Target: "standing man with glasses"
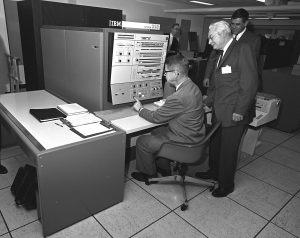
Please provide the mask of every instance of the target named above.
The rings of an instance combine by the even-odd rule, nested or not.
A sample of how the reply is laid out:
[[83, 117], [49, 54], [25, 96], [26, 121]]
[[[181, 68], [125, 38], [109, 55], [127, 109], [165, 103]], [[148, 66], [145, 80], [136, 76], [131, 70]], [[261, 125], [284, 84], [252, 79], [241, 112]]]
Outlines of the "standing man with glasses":
[[176, 91], [166, 98], [165, 104], [155, 111], [151, 111], [142, 107], [141, 103], [137, 98], [133, 108], [134, 110], [138, 111], [139, 116], [153, 123], [167, 123], [167, 125], [158, 128], [152, 131], [150, 135], [143, 135], [139, 137], [136, 143], [136, 167], [139, 172], [132, 173], [132, 177], [139, 181], [147, 181], [149, 178], [157, 176], [157, 172], [165, 171], [165, 175], [170, 174], [170, 168], [167, 160], [160, 161], [162, 166], [157, 168], [156, 164], [155, 155], [159, 150], [162, 143], [169, 141], [192, 143], [198, 143], [205, 137], [204, 112], [201, 92], [196, 84], [195, 85], [188, 76], [188, 60], [179, 54], [166, 58], [165, 71], [166, 80], [175, 87]]
[[213, 112], [212, 119], [212, 123], [221, 122], [221, 126], [212, 137], [210, 142], [209, 159], [209, 170], [206, 172], [200, 172], [196, 173], [196, 177], [203, 179], [213, 179], [218, 181], [219, 187], [212, 192], [213, 197], [225, 197], [234, 190], [234, 178], [237, 162], [239, 145], [244, 131], [252, 120], [252, 116], [251, 112], [257, 89], [257, 82], [258, 78], [256, 57], [251, 48], [250, 45], [242, 42], [238, 43], [233, 39], [229, 23], [224, 21], [220, 21], [209, 25], [209, 42], [215, 50], [222, 50], [223, 54], [216, 60], [214, 73], [208, 91], [209, 93], [207, 98], [204, 102], [207, 106], [211, 106]]

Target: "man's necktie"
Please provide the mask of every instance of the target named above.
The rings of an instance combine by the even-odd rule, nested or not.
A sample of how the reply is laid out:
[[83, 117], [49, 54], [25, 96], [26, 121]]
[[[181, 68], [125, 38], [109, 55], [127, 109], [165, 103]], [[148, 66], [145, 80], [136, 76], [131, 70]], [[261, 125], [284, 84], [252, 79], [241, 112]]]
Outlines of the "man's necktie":
[[218, 65], [219, 65], [222, 59], [223, 55], [223, 50], [219, 50], [219, 58], [217, 66]]

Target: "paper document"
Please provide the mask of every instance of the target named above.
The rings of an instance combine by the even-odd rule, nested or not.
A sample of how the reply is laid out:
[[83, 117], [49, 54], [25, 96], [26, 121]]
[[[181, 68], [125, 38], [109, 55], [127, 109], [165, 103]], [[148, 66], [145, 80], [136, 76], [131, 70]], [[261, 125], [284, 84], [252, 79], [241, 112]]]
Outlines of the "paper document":
[[138, 115], [133, 115], [135, 116], [131, 116], [118, 119], [114, 120], [111, 121], [111, 124], [121, 129], [127, 133], [127, 134], [131, 133], [145, 129], [151, 128], [156, 126], [160, 124], [155, 124], [148, 121], [144, 119]]
[[88, 124], [75, 127], [71, 129], [74, 132], [78, 134], [83, 137], [87, 137], [95, 135], [104, 133], [113, 130], [113, 128], [109, 127], [107, 127], [99, 123], [91, 123], [93, 124]]
[[83, 113], [87, 113], [88, 111], [87, 109], [83, 107], [76, 103], [73, 103], [69, 104], [65, 104], [59, 105], [56, 107], [66, 115], [68, 116], [69, 115]]
[[76, 114], [68, 116], [64, 119], [65, 123], [70, 126], [73, 127], [79, 126], [81, 125], [93, 123], [100, 122], [102, 121], [101, 118], [98, 117], [91, 113], [83, 113], [81, 114]]

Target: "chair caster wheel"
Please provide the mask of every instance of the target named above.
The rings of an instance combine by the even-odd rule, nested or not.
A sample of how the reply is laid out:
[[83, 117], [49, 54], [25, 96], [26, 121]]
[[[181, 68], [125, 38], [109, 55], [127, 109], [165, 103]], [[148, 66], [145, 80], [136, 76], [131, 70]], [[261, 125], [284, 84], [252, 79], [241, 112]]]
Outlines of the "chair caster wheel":
[[212, 192], [214, 190], [214, 186], [210, 186], [212, 187], [209, 187], [209, 191]]
[[188, 207], [188, 205], [186, 204], [182, 204], [181, 207], [181, 211], [185, 211]]
[[146, 186], [147, 185], [150, 185], [152, 183], [148, 181], [145, 181]]

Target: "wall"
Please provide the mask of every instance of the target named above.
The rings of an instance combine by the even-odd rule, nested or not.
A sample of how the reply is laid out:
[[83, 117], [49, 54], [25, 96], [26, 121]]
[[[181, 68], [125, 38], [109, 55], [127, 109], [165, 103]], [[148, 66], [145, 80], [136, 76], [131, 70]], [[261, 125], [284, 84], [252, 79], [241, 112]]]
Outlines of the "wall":
[[8, 84], [8, 71], [7, 60], [6, 55], [9, 54], [9, 48], [8, 43], [7, 30], [5, 18], [5, 14], [3, 0], [0, 0], [0, 94], [4, 93], [6, 90], [6, 84]]
[[[279, 30], [300, 30], [300, 20], [250, 20], [250, 24], [256, 29], [260, 30], [264, 29], [274, 30], [278, 31]], [[208, 33], [208, 27], [210, 23], [217, 21], [222, 20], [221, 18], [209, 18], [205, 17], [203, 21], [203, 32], [201, 40], [200, 38], [201, 49], [204, 50]], [[225, 21], [229, 21], [231, 20], [227, 20]]]
[[[74, 0], [47, 0], [53, 2], [68, 3], [82, 5], [93, 6], [107, 8], [119, 9], [123, 10], [123, 15], [126, 15], [126, 21], [141, 22], [149, 23], [149, 16], [156, 16], [170, 18], [175, 18], [176, 22], [180, 23], [182, 19], [191, 20], [191, 27], [190, 31], [194, 31], [198, 33], [200, 39], [202, 39], [202, 32], [203, 18], [202, 16], [186, 15], [178, 15], [171, 13], [165, 13], [164, 10], [168, 9], [172, 9], [183, 8], [187, 6], [184, 4], [180, 4], [169, 1], [144, 0]], [[18, 22], [17, 7], [16, 2], [10, 0], [0, 0], [3, 6], [3, 1], [4, 1], [7, 18], [9, 40], [11, 50], [11, 54], [18, 57], [22, 59], [22, 55], [20, 35]], [[4, 37], [7, 46], [8, 44], [8, 39], [7, 34]], [[4, 10], [2, 6], [3, 14], [3, 23], [5, 23]], [[6, 33], [6, 26], [3, 28]]]

